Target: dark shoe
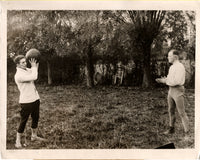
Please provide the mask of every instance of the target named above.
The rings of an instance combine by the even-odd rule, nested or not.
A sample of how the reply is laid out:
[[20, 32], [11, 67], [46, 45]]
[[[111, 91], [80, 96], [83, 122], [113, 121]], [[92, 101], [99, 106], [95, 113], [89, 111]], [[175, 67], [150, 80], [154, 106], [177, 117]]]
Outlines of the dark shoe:
[[163, 133], [166, 135], [171, 134], [173, 134], [175, 131], [174, 127], [169, 127], [169, 129]]

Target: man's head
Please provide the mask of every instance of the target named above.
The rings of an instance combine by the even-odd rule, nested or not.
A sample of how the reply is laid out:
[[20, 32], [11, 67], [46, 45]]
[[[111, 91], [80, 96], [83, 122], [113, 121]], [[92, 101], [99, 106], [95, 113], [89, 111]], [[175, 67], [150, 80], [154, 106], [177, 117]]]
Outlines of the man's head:
[[14, 60], [14, 61], [17, 66], [18, 67], [24, 69], [26, 69], [27, 65], [25, 56], [23, 55], [19, 55], [15, 57]]
[[179, 60], [179, 52], [178, 51], [173, 49], [174, 50], [170, 50], [168, 54], [168, 59], [169, 63], [173, 63], [174, 61]]

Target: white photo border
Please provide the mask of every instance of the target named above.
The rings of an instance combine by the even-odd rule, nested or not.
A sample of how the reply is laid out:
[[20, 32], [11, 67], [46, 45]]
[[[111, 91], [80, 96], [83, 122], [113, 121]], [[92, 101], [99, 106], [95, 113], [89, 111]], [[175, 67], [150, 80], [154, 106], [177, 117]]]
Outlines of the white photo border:
[[[199, 34], [200, 28], [200, 1], [122, 1], [118, 0], [114, 1], [99, 1], [101, 0], [93, 1], [76, 0], [74, 1], [35, 1], [0, 1], [1, 6], [0, 33], [0, 114], [0, 133], [1, 137], [0, 142], [0, 146], [2, 158], [15, 159], [84, 159], [188, 159], [197, 159], [200, 151], [200, 109], [199, 105], [200, 101], [200, 83], [197, 83], [199, 79], [200, 73], [200, 56], [198, 56], [200, 49], [200, 45], [197, 43], [200, 42]], [[169, 149], [167, 150], [163, 149], [158, 150], [152, 149], [83, 149], [64, 149], [28, 150], [6, 150], [6, 117], [7, 113], [6, 109], [7, 103], [7, 55], [7, 10], [192, 10], [196, 12], [196, 43], [195, 80], [195, 149]]]

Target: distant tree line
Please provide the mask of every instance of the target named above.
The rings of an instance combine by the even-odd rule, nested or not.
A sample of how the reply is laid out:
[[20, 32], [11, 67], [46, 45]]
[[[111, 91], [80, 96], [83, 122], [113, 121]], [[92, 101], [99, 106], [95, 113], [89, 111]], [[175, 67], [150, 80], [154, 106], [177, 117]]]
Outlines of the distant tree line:
[[[188, 53], [190, 59], [195, 59], [195, 12], [191, 11], [111, 11], [73, 11], [71, 10], [55, 11], [14, 10], [8, 11], [7, 30], [7, 39], [8, 81], [13, 81], [13, 77], [15, 70], [14, 64], [8, 53], [25, 54], [31, 48], [36, 48], [41, 52], [42, 56], [39, 73], [39, 82], [51, 84], [77, 84], [85, 82], [88, 87], [94, 87], [95, 64], [99, 61], [109, 68], [111, 63], [116, 72], [117, 64], [121, 61], [123, 65], [127, 65], [131, 59], [134, 63], [134, 68], [128, 75], [125, 80], [127, 85], [135, 85], [144, 87], [148, 87], [152, 85], [157, 74], [157, 70], [156, 66], [157, 60], [162, 60], [167, 68], [168, 66], [166, 55], [171, 48], [175, 48]], [[110, 72], [104, 76], [104, 83], [112, 84], [112, 77]]]

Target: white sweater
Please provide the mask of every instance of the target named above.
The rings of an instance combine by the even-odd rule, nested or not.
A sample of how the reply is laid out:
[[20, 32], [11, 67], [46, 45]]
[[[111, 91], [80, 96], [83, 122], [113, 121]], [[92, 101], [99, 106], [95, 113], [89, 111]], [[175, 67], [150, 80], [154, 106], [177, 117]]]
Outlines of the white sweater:
[[38, 76], [38, 72], [37, 67], [33, 67], [30, 69], [27, 68], [26, 70], [21, 68], [17, 67], [17, 70], [14, 78], [20, 92], [19, 103], [31, 103], [39, 99], [40, 99], [39, 95], [36, 89], [34, 82], [37, 78]]

